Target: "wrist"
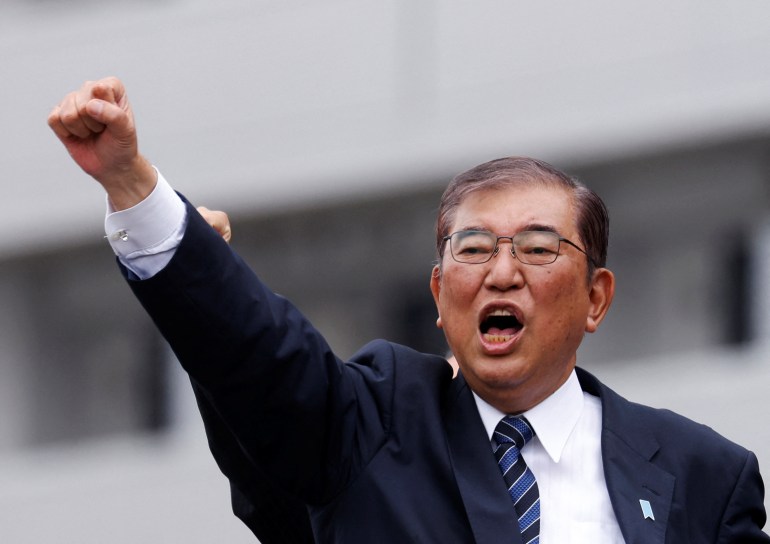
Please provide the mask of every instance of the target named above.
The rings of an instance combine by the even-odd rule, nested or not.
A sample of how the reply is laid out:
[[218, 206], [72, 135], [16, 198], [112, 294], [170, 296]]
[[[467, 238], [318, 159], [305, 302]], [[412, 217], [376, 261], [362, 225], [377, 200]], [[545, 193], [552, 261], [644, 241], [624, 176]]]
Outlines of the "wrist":
[[126, 167], [105, 177], [103, 180], [99, 180], [107, 192], [110, 203], [116, 211], [128, 209], [142, 202], [153, 190], [157, 183], [157, 172], [143, 156], [137, 155], [135, 159]]

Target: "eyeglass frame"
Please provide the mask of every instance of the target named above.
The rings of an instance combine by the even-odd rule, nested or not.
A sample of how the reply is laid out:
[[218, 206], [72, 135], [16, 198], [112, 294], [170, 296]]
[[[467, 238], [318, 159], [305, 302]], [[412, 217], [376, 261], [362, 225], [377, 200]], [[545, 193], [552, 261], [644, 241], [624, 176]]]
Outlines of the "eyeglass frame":
[[[471, 229], [456, 231], [443, 237], [442, 242], [449, 242], [450, 254], [455, 262], [462, 264], [484, 264], [488, 262], [498, 254], [500, 250], [499, 242], [501, 239], [510, 240], [511, 244], [510, 254], [523, 264], [534, 266], [543, 266], [553, 264], [561, 254], [561, 242], [565, 242], [585, 255], [589, 261], [593, 266], [597, 266], [592, 257], [583, 249], [568, 239], [551, 230], [527, 230], [519, 232], [512, 236], [499, 236], [490, 231], [484, 230]], [[554, 235], [559, 243], [552, 261], [545, 263], [531, 263], [523, 261], [519, 258], [514, 249], [515, 245], [513, 239], [525, 233], [536, 233]], [[483, 233], [495, 236], [495, 244], [493, 250], [486, 260], [477, 262], [460, 261], [454, 254], [451, 243], [451, 238], [455, 235], [461, 233]], [[444, 250], [440, 255], [444, 256]]]

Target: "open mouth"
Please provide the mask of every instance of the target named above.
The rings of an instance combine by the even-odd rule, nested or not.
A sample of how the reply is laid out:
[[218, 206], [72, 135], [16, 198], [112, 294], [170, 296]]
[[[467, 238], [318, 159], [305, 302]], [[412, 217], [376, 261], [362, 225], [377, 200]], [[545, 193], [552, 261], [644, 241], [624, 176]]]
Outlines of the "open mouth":
[[518, 333], [524, 326], [519, 320], [511, 311], [504, 309], [496, 309], [487, 315], [480, 325], [480, 330], [484, 338], [488, 342], [499, 343], [506, 342]]

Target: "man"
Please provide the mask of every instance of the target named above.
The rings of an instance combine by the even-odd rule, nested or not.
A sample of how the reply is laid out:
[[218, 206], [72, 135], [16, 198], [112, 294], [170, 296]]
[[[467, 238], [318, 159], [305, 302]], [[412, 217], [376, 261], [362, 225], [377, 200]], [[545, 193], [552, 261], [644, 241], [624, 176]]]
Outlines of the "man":
[[108, 235], [132, 289], [160, 328], [194, 383], [214, 455], [234, 489], [234, 510], [253, 527], [265, 519], [260, 506], [276, 490], [289, 499], [275, 515], [280, 522], [293, 518], [295, 501], [306, 504], [316, 542], [601, 543], [767, 542], [762, 482], [754, 455], [704, 427], [671, 413], [629, 403], [576, 366], [576, 352], [585, 332], [595, 332], [609, 309], [614, 293], [614, 276], [605, 266], [609, 222], [603, 203], [593, 192], [541, 161], [515, 158], [489, 162], [454, 178], [441, 200], [437, 232], [438, 263], [429, 279], [442, 327], [461, 371], [454, 379], [446, 360], [383, 341], [368, 344], [347, 363], [337, 359], [321, 336], [289, 302], [271, 293], [186, 201], [180, 200], [137, 149], [133, 116], [121, 82], [112, 78], [86, 84], [50, 112], [49, 123], [77, 163], [105, 187], [113, 212], [107, 218]]

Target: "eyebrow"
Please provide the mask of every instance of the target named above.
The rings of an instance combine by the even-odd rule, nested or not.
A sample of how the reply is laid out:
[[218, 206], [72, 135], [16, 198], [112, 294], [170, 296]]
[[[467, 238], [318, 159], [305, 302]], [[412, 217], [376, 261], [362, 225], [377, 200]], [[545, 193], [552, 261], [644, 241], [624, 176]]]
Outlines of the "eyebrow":
[[[518, 232], [530, 231], [549, 232], [562, 236], [555, 227], [551, 225], [540, 223], [530, 223], [523, 226]], [[488, 227], [475, 225], [469, 225], [459, 229], [455, 232], [475, 231], [492, 232]]]
[[521, 231], [532, 231], [551, 232], [555, 234], [559, 234], [558, 230], [554, 226], [545, 224], [536, 223], [532, 223], [525, 226]]

